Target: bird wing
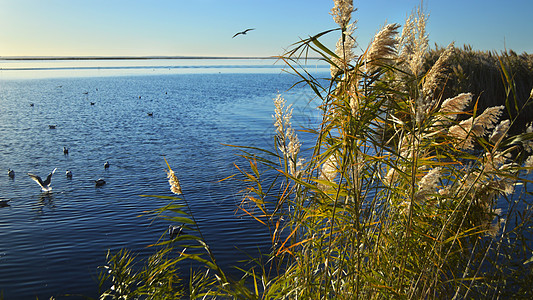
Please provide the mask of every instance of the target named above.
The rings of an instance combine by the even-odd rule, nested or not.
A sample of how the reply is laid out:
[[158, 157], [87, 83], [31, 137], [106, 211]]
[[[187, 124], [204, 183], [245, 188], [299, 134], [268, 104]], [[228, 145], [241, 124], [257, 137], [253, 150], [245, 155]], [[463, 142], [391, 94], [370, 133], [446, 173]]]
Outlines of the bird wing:
[[47, 177], [45, 181], [41, 183], [45, 186], [46, 186], [50, 185], [51, 181], [51, 178], [53, 174], [54, 174], [57, 169], [56, 167]]
[[44, 184], [42, 180], [39, 176], [29, 173], [27, 173], [29, 177], [35, 181], [42, 187], [44, 187]]
[[244, 34], [243, 35], [247, 33], [248, 31], [255, 30], [255, 28], [249, 28], [245, 30], [237, 33], [231, 38], [233, 38], [240, 34]]

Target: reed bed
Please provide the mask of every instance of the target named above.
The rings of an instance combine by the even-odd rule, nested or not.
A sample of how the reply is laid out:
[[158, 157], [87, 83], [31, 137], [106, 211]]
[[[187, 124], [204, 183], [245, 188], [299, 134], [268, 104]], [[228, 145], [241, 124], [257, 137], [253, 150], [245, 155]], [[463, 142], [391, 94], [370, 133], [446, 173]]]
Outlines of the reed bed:
[[[351, 20], [354, 10], [352, 1], [335, 0], [331, 13], [338, 27], [297, 42], [281, 58], [321, 102], [322, 122], [315, 128], [295, 129], [291, 125], [292, 109], [280, 94], [275, 100], [274, 122], [276, 133], [273, 150], [239, 146], [244, 163], [237, 165], [237, 176], [245, 185], [240, 209], [265, 226], [271, 234], [272, 248], [270, 253], [250, 259], [255, 264], [238, 279], [231, 279], [219, 268], [194, 219], [187, 211], [187, 205], [174, 172], [169, 168], [171, 190], [177, 195], [170, 205], [152, 213], [187, 226], [192, 233], [159, 243], [163, 250], [150, 259], [145, 270], [122, 277], [128, 267], [127, 255], [120, 253], [106, 266], [102, 282], [111, 281], [114, 288], [102, 293], [102, 299], [139, 296], [160, 300], [157, 286], [169, 293], [178, 291], [190, 298], [296, 299], [402, 299], [531, 297], [533, 229], [529, 174], [533, 163], [532, 150], [533, 126], [516, 133], [511, 131], [532, 99], [531, 56], [501, 55], [474, 52], [467, 48], [460, 51], [452, 45], [430, 51], [425, 26], [427, 15], [418, 7], [403, 25], [390, 24], [383, 27], [363, 53], [356, 55], [355, 22]], [[299, 62], [317, 54], [331, 66], [331, 77], [325, 81], [300, 68]], [[189, 284], [177, 283], [175, 265], [182, 259], [194, 259], [205, 266], [191, 274]], [[336, 49], [329, 49], [319, 41], [326, 34], [340, 34]], [[313, 134], [316, 138], [314, 145], [303, 145], [298, 138], [299, 129]], [[139, 293], [123, 287], [123, 278], [138, 278]], [[312, 155], [305, 156], [300, 149], [311, 149]], [[502, 87], [492, 91], [499, 78]], [[165, 279], [152, 282], [158, 273]]]

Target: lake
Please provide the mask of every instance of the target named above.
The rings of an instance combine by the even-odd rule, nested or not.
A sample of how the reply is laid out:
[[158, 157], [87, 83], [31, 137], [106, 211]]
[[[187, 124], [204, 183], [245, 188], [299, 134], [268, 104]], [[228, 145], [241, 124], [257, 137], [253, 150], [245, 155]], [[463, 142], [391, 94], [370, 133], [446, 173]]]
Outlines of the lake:
[[[236, 150], [223, 144], [248, 145], [272, 149], [274, 132], [272, 117], [274, 106], [272, 100], [280, 91], [288, 102], [295, 105], [293, 126], [310, 126], [318, 121], [316, 109], [310, 104], [311, 92], [303, 86], [286, 91], [299, 79], [286, 73], [272, 60], [158, 60], [122, 61], [0, 61], [0, 171], [0, 200], [9, 200], [9, 206], [0, 208], [0, 291], [6, 299], [45, 299], [70, 294], [97, 297], [98, 266], [104, 265], [107, 252], [127, 248], [143, 258], [154, 252], [147, 246], [155, 242], [165, 233], [169, 223], [143, 216], [143, 212], [164, 206], [168, 200], [139, 197], [146, 194], [172, 196], [165, 173], [165, 157], [180, 179], [182, 188], [207, 242], [212, 246], [218, 262], [227, 268], [246, 258], [245, 253], [269, 250], [269, 236], [266, 228], [237, 211], [241, 186], [236, 182], [217, 182], [237, 172], [233, 163], [243, 163]], [[44, 177], [56, 167], [52, 182], [53, 191], [49, 194], [41, 193], [39, 186], [25, 174], [30, 172]], [[322, 66], [310, 66], [318, 73], [327, 77], [330, 71]], [[95, 188], [94, 180], [102, 177], [108, 184]], [[6, 173], [9, 168], [16, 172], [12, 180]], [[303, 147], [311, 145], [302, 134]], [[72, 179], [65, 176], [65, 170], [72, 170]], [[68, 156], [63, 153], [63, 146], [69, 149]], [[106, 161], [110, 164], [109, 169], [103, 169]], [[184, 273], [188, 272], [189, 265], [184, 265]]]

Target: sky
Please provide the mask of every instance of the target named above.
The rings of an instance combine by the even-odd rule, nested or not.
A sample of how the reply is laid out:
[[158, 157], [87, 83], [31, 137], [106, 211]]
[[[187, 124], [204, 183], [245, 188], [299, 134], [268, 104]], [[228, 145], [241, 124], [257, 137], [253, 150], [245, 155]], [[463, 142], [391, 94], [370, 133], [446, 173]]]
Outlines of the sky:
[[[333, 0], [99, 0], [0, 0], [0, 56], [275, 56], [283, 54], [292, 44], [310, 36], [336, 27], [329, 12], [333, 5]], [[502, 51], [509, 48], [518, 53], [526, 52], [533, 53], [533, 0], [425, 0], [422, 7], [429, 15], [427, 30], [432, 48], [436, 45], [445, 46], [454, 41], [457, 46], [470, 45], [476, 50]], [[398, 23], [402, 25], [411, 11], [422, 4], [421, 0], [355, 0], [354, 5], [357, 9], [352, 18], [357, 20], [357, 29], [355, 33], [360, 50], [366, 48], [374, 34], [386, 23]], [[334, 48], [339, 32], [333, 32], [321, 40], [326, 46]], [[256, 28], [245, 35], [231, 36], [247, 28]]]

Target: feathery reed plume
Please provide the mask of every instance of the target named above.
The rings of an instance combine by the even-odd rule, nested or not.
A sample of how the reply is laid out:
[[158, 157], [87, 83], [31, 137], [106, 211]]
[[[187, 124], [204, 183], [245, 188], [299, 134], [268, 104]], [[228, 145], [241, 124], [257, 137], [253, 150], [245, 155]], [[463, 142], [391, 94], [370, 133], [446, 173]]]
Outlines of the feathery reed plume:
[[274, 100], [275, 110], [275, 115], [272, 116], [275, 121], [276, 133], [278, 148], [283, 154], [288, 163], [290, 172], [293, 176], [297, 175], [299, 169], [303, 163], [301, 159], [296, 159], [300, 151], [301, 144], [291, 124], [292, 112], [292, 104], [285, 107], [286, 101], [279, 93]]
[[165, 158], [166, 165], [167, 163], [168, 170], [166, 171], [168, 179], [170, 185], [170, 189], [173, 193], [177, 195], [181, 195], [182, 194], [182, 190], [178, 179], [174, 172], [171, 168]]
[[436, 190], [441, 174], [441, 169], [442, 168], [438, 167], [430, 170], [418, 183], [418, 194], [421, 196], [426, 194], [432, 191]]
[[454, 97], [446, 99], [442, 104], [439, 112], [446, 114], [447, 118], [451, 120], [455, 120], [455, 118], [459, 112], [463, 112], [465, 108], [469, 105], [472, 99], [472, 93], [462, 93]]
[[533, 170], [533, 155], [530, 155], [526, 160], [524, 164], [524, 168], [528, 171], [525, 172], [528, 174]]
[[466, 120], [461, 121], [458, 125], [451, 126], [449, 129], [449, 135], [457, 139], [458, 144], [455, 146], [459, 149], [468, 150], [472, 150], [474, 146], [474, 137], [481, 137], [485, 134], [485, 130], [493, 128], [504, 108], [504, 106], [499, 106], [486, 109], [483, 113], [474, 119], [472, 117]]
[[506, 136], [508, 131], [510, 127], [510, 120], [506, 119], [508, 120], [501, 121], [495, 128], [493, 132], [489, 138], [489, 141], [495, 145], [498, 145], [502, 139]]
[[440, 80], [444, 74], [445, 65], [451, 56], [454, 49], [454, 43], [452, 42], [442, 53], [438, 59], [425, 76], [425, 79], [422, 88], [423, 93], [428, 97], [432, 96], [439, 83]]
[[[320, 178], [321, 180], [325, 180], [331, 182], [333, 182], [336, 177], [338, 172], [337, 161], [337, 160], [334, 155], [330, 155], [327, 159], [322, 165], [320, 172]], [[320, 188], [324, 190], [328, 187], [325, 185], [319, 185], [319, 189]]]
[[493, 172], [500, 169], [507, 161], [511, 158], [509, 153], [505, 154], [497, 150], [494, 154], [490, 153], [485, 153], [484, 157], [484, 168], [485, 172]]
[[352, 14], [354, 10], [353, 5], [353, 0], [334, 0], [334, 6], [332, 9], [330, 14], [332, 15], [335, 22], [343, 29], [347, 27], [351, 19], [351, 14]]
[[403, 28], [399, 43], [400, 55], [400, 59], [406, 63], [411, 74], [418, 76], [421, 72], [423, 63], [428, 49], [428, 36], [425, 28], [428, 17], [419, 6], [407, 19]]
[[348, 25], [345, 29], [337, 42], [335, 51], [335, 55], [331, 59], [333, 63], [330, 67], [331, 76], [334, 77], [343, 70], [347, 69], [347, 67], [350, 63], [355, 57], [353, 50], [356, 45], [356, 40], [352, 33], [356, 30], [355, 22]]
[[395, 60], [397, 55], [396, 46], [399, 41], [395, 38], [398, 33], [397, 29], [401, 26], [395, 23], [393, 24], [388, 24], [375, 35], [367, 53], [367, 57], [366, 58], [368, 71], [372, 71], [379, 66], [383, 64], [391, 64]]

